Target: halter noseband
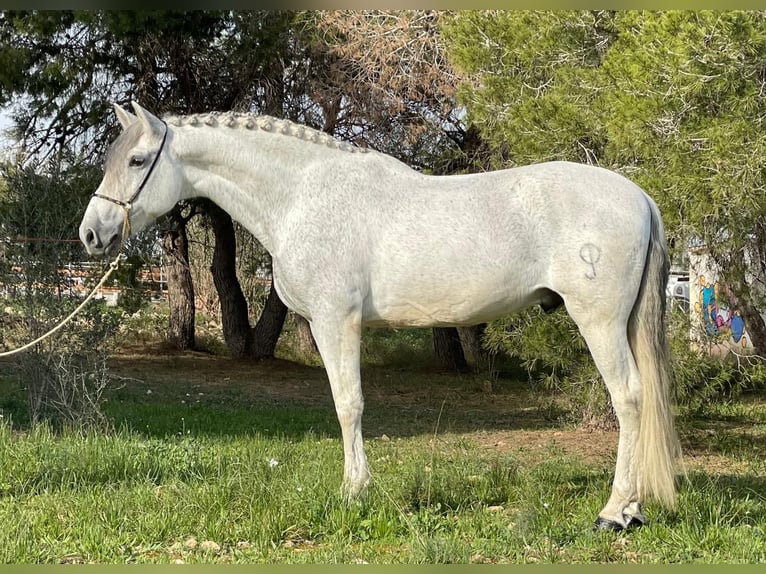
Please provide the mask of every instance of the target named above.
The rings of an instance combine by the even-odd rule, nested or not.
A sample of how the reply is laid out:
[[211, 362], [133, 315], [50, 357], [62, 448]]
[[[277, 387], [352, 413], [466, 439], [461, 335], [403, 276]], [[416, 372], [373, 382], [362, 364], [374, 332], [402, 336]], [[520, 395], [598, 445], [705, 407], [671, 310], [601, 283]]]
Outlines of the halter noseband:
[[163, 149], [166, 141], [168, 130], [167, 123], [163, 120], [162, 122], [165, 127], [164, 133], [161, 142], [160, 146], [146, 174], [138, 187], [131, 197], [126, 201], [108, 196], [98, 193], [94, 193], [93, 196], [110, 202], [122, 207], [125, 211], [125, 217], [129, 227], [129, 212], [132, 207], [132, 205], [144, 188], [156, 165]]

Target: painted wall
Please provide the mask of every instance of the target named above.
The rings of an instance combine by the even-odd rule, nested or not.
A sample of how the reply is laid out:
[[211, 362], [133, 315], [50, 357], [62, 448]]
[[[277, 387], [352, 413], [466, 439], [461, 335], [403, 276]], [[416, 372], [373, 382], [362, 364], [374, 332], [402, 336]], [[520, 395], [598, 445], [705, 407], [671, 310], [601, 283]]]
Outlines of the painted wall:
[[690, 308], [692, 328], [691, 338], [712, 354], [725, 355], [732, 351], [739, 353], [751, 353], [752, 345], [746, 327], [738, 309], [736, 298], [727, 286], [719, 281], [718, 274], [703, 248], [690, 251], [689, 260]]

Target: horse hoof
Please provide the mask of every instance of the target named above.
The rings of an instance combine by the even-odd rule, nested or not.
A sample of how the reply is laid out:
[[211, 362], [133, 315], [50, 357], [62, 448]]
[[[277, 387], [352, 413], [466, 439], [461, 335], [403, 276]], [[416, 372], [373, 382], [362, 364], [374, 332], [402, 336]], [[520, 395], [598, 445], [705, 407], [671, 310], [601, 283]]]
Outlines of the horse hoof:
[[596, 530], [605, 530], [615, 532], [619, 532], [627, 529], [630, 530], [644, 525], [644, 522], [637, 518], [631, 516], [627, 524], [627, 527], [616, 521], [600, 517], [596, 520], [594, 525]]
[[603, 530], [617, 532], [624, 530], [624, 527], [619, 522], [612, 520], [606, 519], [602, 517], [598, 517], [596, 521], [594, 526], [596, 530]]

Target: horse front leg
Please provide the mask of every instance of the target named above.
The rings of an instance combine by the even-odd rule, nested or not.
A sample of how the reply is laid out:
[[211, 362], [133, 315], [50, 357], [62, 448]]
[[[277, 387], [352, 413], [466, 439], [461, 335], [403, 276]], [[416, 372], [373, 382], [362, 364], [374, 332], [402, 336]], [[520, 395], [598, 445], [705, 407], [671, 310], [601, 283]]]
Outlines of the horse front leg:
[[364, 401], [361, 387], [360, 364], [361, 313], [356, 310], [338, 316], [315, 316], [310, 323], [313, 334], [327, 373], [342, 434], [344, 454], [344, 469], [342, 490], [350, 500], [364, 493], [369, 482], [370, 475], [363, 443], [361, 423]]

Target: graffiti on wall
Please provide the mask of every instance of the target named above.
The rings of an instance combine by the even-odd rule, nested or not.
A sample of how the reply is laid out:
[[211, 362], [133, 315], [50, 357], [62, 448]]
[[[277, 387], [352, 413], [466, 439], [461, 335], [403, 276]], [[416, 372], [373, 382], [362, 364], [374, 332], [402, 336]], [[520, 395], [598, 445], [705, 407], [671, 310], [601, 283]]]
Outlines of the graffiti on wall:
[[695, 311], [701, 319], [705, 334], [708, 338], [721, 343], [733, 343], [742, 347], [750, 347], [749, 338], [745, 330], [745, 324], [740, 312], [737, 308], [736, 298], [729, 288], [716, 281], [712, 282], [703, 275], [698, 277], [697, 284], [699, 296], [694, 306]]

